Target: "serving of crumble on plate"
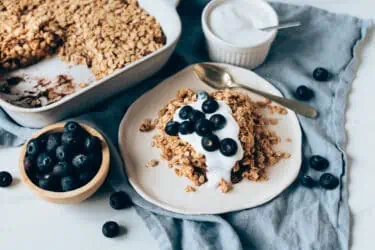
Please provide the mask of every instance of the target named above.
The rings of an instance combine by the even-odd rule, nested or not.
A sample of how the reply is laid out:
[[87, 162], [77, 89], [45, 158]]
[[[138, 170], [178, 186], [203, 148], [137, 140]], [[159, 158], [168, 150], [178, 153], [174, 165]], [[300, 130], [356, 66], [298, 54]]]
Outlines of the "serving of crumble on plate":
[[[294, 181], [301, 167], [301, 149], [302, 135], [298, 120], [294, 112], [287, 110], [245, 90], [215, 90], [207, 86], [196, 78], [191, 66], [161, 83], [138, 99], [128, 110], [120, 126], [119, 133], [119, 144], [122, 156], [130, 183], [141, 196], [150, 202], [171, 211], [188, 214], [216, 214], [258, 206], [277, 196]], [[192, 106], [195, 111], [201, 106], [206, 120], [212, 121], [214, 115], [223, 114], [228, 125], [220, 126], [223, 131], [213, 129], [205, 134], [205, 130], [192, 131], [183, 124], [190, 120], [179, 119], [179, 114], [184, 106]], [[254, 88], [281, 96], [280, 92], [268, 82], [251, 71], [230, 65], [218, 64], [232, 74], [236, 79]], [[207, 98], [218, 101], [217, 111], [204, 109], [202, 103], [198, 103], [197, 92], [208, 92]], [[216, 156], [227, 165], [233, 163], [229, 169], [229, 175], [207, 163], [210, 158], [212, 162], [217, 162]], [[153, 167], [144, 167], [153, 160], [158, 161], [159, 164]], [[231, 147], [224, 143], [225, 139], [232, 139]], [[231, 119], [235, 122], [236, 126], [231, 125]], [[213, 137], [218, 139], [209, 140], [205, 139]], [[176, 124], [181, 127], [175, 129]], [[211, 174], [218, 170], [216, 175]], [[227, 151], [234, 148], [233, 152]]]
[[[286, 115], [288, 111], [284, 108], [275, 106], [267, 101], [263, 102], [253, 102], [249, 96], [241, 92], [230, 90], [221, 90], [210, 93], [210, 97], [217, 100], [221, 100], [228, 104], [236, 121], [240, 128], [238, 135], [244, 151], [243, 158], [232, 166], [230, 180], [220, 180], [217, 184], [221, 191], [225, 193], [231, 190], [231, 184], [236, 184], [240, 182], [244, 179], [252, 181], [267, 181], [267, 169], [282, 160], [290, 157], [289, 153], [276, 150], [274, 146], [280, 143], [281, 139], [272, 129], [272, 126], [277, 125], [277, 119], [265, 115], [265, 109], [273, 110], [279, 110], [280, 115]], [[168, 135], [165, 131], [165, 127], [173, 118], [178, 109], [197, 100], [197, 93], [193, 90], [184, 88], [177, 91], [176, 96], [164, 105], [159, 111], [156, 125], [144, 130], [145, 126], [152, 123], [150, 119], [145, 119], [141, 124], [139, 130], [142, 132], [148, 132], [155, 127], [158, 129], [152, 140], [152, 146], [160, 149], [160, 156], [170, 164], [175, 167], [175, 172], [177, 176], [183, 176], [192, 181], [195, 187], [199, 187], [207, 182], [207, 167], [205, 155], [197, 152], [191, 144], [177, 136]]]

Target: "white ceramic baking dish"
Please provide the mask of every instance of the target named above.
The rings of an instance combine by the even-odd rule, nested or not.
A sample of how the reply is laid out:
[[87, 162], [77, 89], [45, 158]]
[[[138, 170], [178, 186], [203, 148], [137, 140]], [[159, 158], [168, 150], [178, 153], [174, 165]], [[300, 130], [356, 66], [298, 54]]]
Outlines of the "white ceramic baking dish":
[[[139, 4], [149, 13], [156, 18], [161, 25], [167, 39], [166, 45], [155, 52], [133, 63], [98, 81], [93, 80], [87, 87], [82, 89], [77, 92], [66, 97], [55, 103], [45, 106], [37, 108], [24, 108], [13, 105], [0, 98], [0, 105], [11, 118], [21, 125], [28, 127], [37, 128], [51, 124], [68, 117], [79, 114], [83, 112], [92, 106], [109, 97], [118, 93], [123, 90], [133, 86], [157, 72], [167, 61], [173, 52], [181, 34], [181, 22], [176, 10], [178, 0], [139, 0]], [[61, 74], [62, 68], [72, 74], [75, 81], [78, 79], [93, 79], [90, 71], [84, 66], [69, 66], [63, 64], [57, 57], [53, 57], [37, 64], [28, 69], [32, 74], [47, 73], [52, 76]]]

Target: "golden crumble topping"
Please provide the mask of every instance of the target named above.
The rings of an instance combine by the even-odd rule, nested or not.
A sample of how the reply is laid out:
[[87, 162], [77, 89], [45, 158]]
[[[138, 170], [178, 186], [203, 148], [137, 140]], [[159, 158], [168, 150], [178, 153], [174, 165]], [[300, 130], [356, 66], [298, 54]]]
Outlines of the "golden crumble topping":
[[232, 184], [227, 182], [223, 179], [220, 180], [218, 185], [220, 190], [222, 193], [226, 193], [230, 191], [232, 188]]
[[143, 132], [147, 132], [151, 131], [155, 128], [157, 121], [157, 120], [152, 121], [151, 119], [144, 119], [140, 125], [139, 130], [139, 131]]
[[146, 167], [154, 167], [158, 165], [159, 163], [159, 161], [157, 160], [153, 160], [155, 159], [151, 160], [146, 163]]

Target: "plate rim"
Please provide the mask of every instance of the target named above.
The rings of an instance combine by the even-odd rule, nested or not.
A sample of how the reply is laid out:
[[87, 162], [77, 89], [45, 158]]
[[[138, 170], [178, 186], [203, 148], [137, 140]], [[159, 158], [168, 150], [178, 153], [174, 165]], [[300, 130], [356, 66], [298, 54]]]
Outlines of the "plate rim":
[[[128, 178], [129, 182], [136, 192], [144, 199], [154, 205], [171, 212], [187, 215], [210, 215], [221, 214], [259, 207], [276, 198], [290, 186], [297, 178], [302, 167], [302, 131], [299, 119], [294, 111], [288, 109], [288, 112], [292, 113], [292, 118], [298, 125], [298, 135], [300, 147], [298, 158], [296, 159], [299, 163], [298, 171], [293, 176], [285, 187], [274, 193], [263, 198], [257, 205], [249, 206], [244, 204], [235, 209], [231, 209], [227, 208], [209, 213], [196, 211], [186, 211], [186, 209], [177, 208], [169, 204], [156, 200], [142, 190], [142, 189], [134, 178], [129, 172], [126, 166], [126, 161], [130, 162], [128, 150], [122, 143], [124, 139], [124, 129], [122, 129], [125, 125], [132, 110], [137, 103], [140, 102], [143, 97], [165, 82], [171, 80], [181, 73], [193, 69], [194, 64], [191, 64], [169, 77], [161, 81], [161, 82], [151, 89], [142, 94], [139, 98], [130, 105], [120, 122], [118, 134], [118, 144], [123, 165], [124, 170]], [[206, 64], [210, 64], [227, 68], [236, 68], [247, 71], [264, 81], [268, 83], [269, 87], [274, 90], [276, 95], [283, 97], [284, 96], [278, 88], [277, 88], [265, 78], [250, 70], [233, 65], [223, 63], [201, 62]]]

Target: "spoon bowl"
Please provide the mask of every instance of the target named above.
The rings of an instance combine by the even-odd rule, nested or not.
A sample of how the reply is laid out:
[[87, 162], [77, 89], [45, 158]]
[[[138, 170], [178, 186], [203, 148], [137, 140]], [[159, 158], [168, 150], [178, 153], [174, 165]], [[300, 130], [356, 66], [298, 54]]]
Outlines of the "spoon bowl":
[[216, 89], [221, 89], [237, 87], [239, 87], [234, 84], [232, 77], [229, 73], [214, 65], [202, 63], [198, 64], [196, 64], [192, 67], [200, 79], [208, 85]]

